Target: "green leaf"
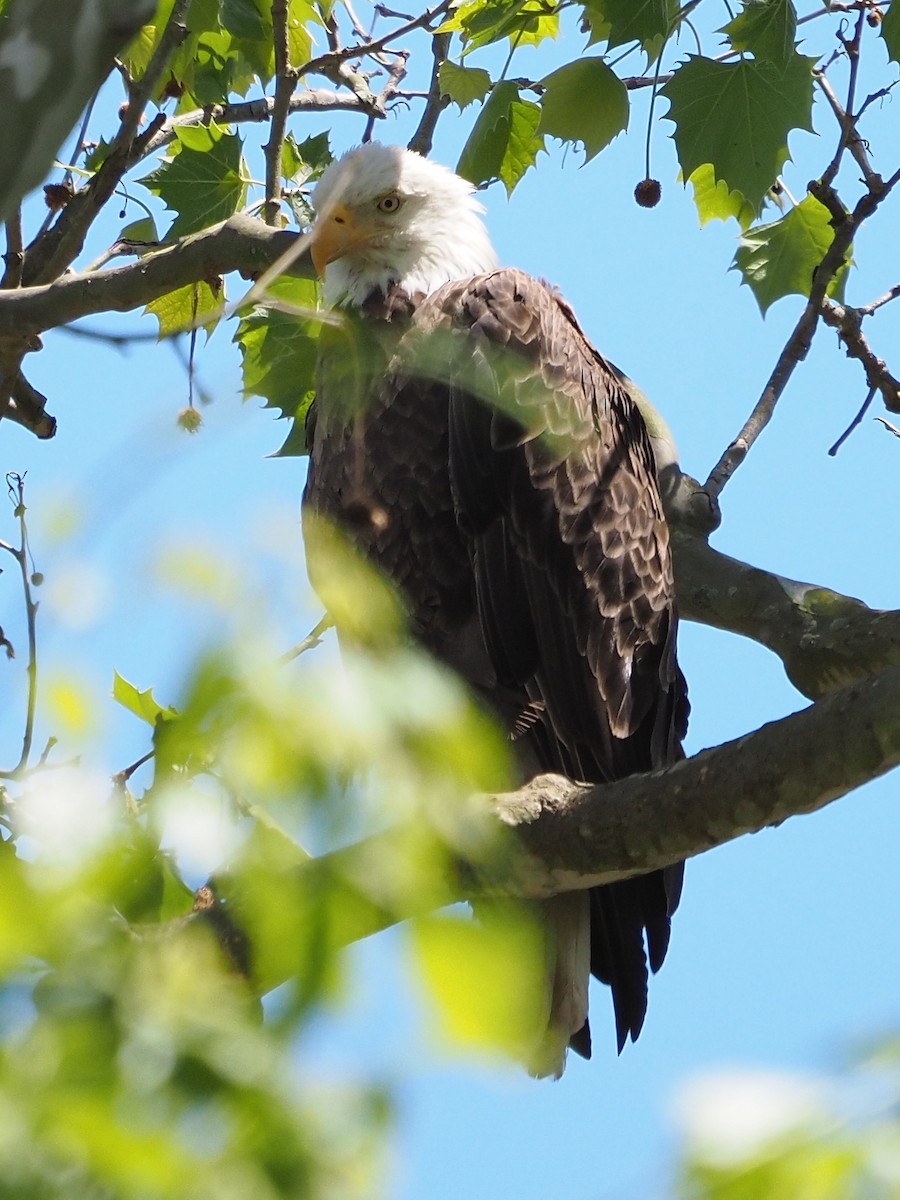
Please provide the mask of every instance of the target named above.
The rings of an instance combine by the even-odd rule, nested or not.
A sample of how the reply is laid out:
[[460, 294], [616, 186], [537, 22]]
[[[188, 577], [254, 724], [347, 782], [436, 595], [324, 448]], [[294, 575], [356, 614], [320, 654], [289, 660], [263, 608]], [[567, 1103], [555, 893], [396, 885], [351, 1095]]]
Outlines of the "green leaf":
[[534, 44], [549, 36], [555, 36], [558, 26], [556, 15], [540, 0], [465, 0], [448, 20], [442, 24], [436, 32], [460, 32], [466, 54], [508, 36], [514, 46], [527, 43]]
[[477, 185], [499, 177], [510, 194], [527, 169], [534, 164], [538, 151], [543, 148], [543, 135], [538, 131], [541, 115], [540, 106], [520, 98], [518, 87], [510, 81], [502, 81], [494, 86], [464, 146], [457, 168], [459, 174]]
[[[733, 264], [753, 292], [763, 313], [777, 300], [789, 294], [809, 295], [813, 273], [832, 243], [834, 234], [828, 211], [815, 197], [809, 195], [785, 216], [777, 221], [750, 228], [743, 236]], [[846, 263], [831, 281], [826, 294], [842, 298], [849, 263]]]
[[333, 159], [329, 144], [329, 135], [327, 131], [320, 134], [311, 136], [299, 144], [291, 133], [287, 134], [284, 141], [282, 157], [282, 168], [285, 178], [291, 179], [300, 184], [319, 178], [326, 167]]
[[122, 227], [118, 236], [118, 240], [123, 241], [150, 243], [159, 243], [159, 236], [154, 219], [150, 216], [144, 216], [133, 221]]
[[417, 919], [411, 926], [413, 948], [421, 977], [436, 1005], [441, 1028], [456, 1041], [475, 1047], [501, 1049], [515, 1056], [527, 1055], [540, 1036], [544, 1008], [541, 995], [543, 989], [543, 950], [539, 929], [524, 912], [509, 905], [485, 922], [438, 916]]
[[670, 33], [677, 23], [679, 6], [677, 0], [588, 0], [584, 9], [584, 18], [592, 34], [592, 41], [607, 40], [610, 49], [636, 40], [654, 61]]
[[671, 104], [666, 119], [675, 122], [674, 138], [684, 179], [705, 163], [712, 164], [716, 180], [723, 180], [730, 190], [740, 192], [756, 212], [788, 156], [788, 136], [795, 128], [812, 131], [811, 116], [813, 85], [811, 69], [815, 60], [794, 54], [783, 72], [768, 62], [744, 60], [730, 65], [695, 56], [677, 69], [672, 79], [660, 90]]
[[482, 101], [491, 89], [491, 76], [486, 70], [479, 68], [465, 68], [446, 59], [441, 65], [439, 72], [439, 83], [441, 94], [447, 96], [463, 110], [475, 100]]
[[244, 182], [240, 139], [212, 123], [208, 126], [186, 127], [174, 130], [176, 147], [170, 159], [140, 181], [160, 197], [177, 215], [167, 235], [167, 240], [174, 240], [212, 225], [234, 214], [244, 201], [246, 186]]
[[900, 5], [891, 4], [884, 14], [881, 26], [881, 35], [884, 39], [889, 61], [900, 62]]
[[122, 677], [118, 672], [114, 672], [113, 697], [119, 704], [154, 728], [159, 719], [171, 719], [178, 716], [177, 710], [162, 705], [155, 699], [151, 688], [141, 691], [134, 685]]
[[144, 311], [156, 317], [159, 323], [159, 340], [192, 328], [204, 327], [210, 335], [222, 314], [224, 297], [220, 286], [215, 290], [206, 281], [199, 281], [166, 294], [148, 303]]
[[744, 8], [739, 15], [730, 22], [720, 31], [728, 36], [734, 51], [750, 51], [756, 58], [768, 61], [781, 69], [785, 69], [795, 52], [796, 16], [792, 0], [745, 0]]
[[563, 66], [542, 80], [544, 91], [541, 100], [540, 133], [584, 144], [587, 162], [628, 126], [629, 102], [625, 85], [600, 58], [587, 57]]
[[695, 202], [702, 226], [712, 219], [726, 220], [733, 216], [737, 221], [743, 230], [751, 225], [756, 214], [754, 208], [748, 203], [740, 192], [731, 191], [722, 180], [716, 180], [712, 165], [707, 163], [700, 166], [692, 173], [687, 182], [692, 185]]
[[[259, 307], [240, 321], [234, 340], [239, 346], [242, 358], [243, 386], [245, 395], [257, 395], [266, 400], [266, 407], [280, 410], [280, 416], [294, 418], [295, 425], [279, 455], [307, 453], [302, 433], [306, 414], [315, 392], [315, 371], [321, 320], [313, 315], [305, 317], [270, 307]], [[313, 311], [317, 306], [317, 287], [313, 281], [282, 277], [271, 286], [270, 295], [295, 308]]]

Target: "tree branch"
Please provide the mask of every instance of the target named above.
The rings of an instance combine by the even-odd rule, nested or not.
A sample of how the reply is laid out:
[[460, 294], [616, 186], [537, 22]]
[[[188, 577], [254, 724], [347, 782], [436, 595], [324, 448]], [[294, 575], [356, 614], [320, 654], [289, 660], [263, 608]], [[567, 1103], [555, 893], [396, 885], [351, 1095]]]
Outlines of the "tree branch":
[[837, 303], [825, 297], [822, 302], [821, 315], [825, 323], [838, 331], [839, 339], [844, 346], [848, 357], [858, 360], [863, 364], [868, 385], [881, 393], [886, 408], [895, 413], [900, 412], [900, 381], [891, 374], [884, 360], [875, 355], [861, 329], [864, 310]]
[[276, 79], [275, 92], [271, 111], [272, 115], [268, 143], [263, 147], [266, 164], [266, 202], [264, 208], [265, 219], [269, 225], [276, 225], [281, 200], [282, 152], [291, 97], [296, 86], [297, 76], [289, 61], [288, 18], [288, 0], [273, 0], [272, 7], [276, 69]]
[[676, 528], [672, 535], [679, 609], [684, 618], [750, 638], [768, 648], [780, 658], [790, 681], [806, 697], [816, 700], [850, 683], [857, 682], [892, 665], [900, 665], [900, 610], [873, 610], [860, 601], [821, 586], [791, 580], [731, 558], [710, 547], [702, 536]]
[[[160, 250], [145, 255], [132, 264], [81, 275], [69, 275], [47, 285], [0, 292], [0, 337], [50, 329], [77, 319], [105, 311], [128, 311], [197, 280], [237, 270], [250, 278], [261, 273], [294, 244], [297, 234], [271, 229], [261, 221], [241, 213], [224, 222]], [[313, 278], [313, 267], [304, 254], [291, 269], [293, 274]]]
[[781, 352], [773, 370], [754, 408], [739, 434], [729, 446], [709, 475], [704, 487], [712, 500], [717, 500], [722, 490], [768, 422], [795, 369], [807, 356], [815, 333], [829, 284], [846, 260], [853, 239], [862, 223], [872, 215], [900, 180], [900, 170], [885, 181], [875, 175], [851, 214], [846, 210], [832, 187], [821, 180], [811, 181], [807, 190], [831, 211], [834, 234], [832, 242], [814, 273], [808, 300], [800, 317]]
[[[900, 667], [893, 667], [867, 681], [847, 687], [797, 713], [660, 771], [599, 785], [578, 784], [558, 776], [539, 776], [517, 792], [476, 798], [459, 814], [467, 848], [430, 890], [411, 897], [395, 880], [405, 878], [404, 871], [384, 871], [384, 863], [400, 862], [422, 839], [402, 825], [311, 861], [300, 858], [267, 884], [291, 893], [292, 902], [320, 902], [324, 879], [334, 900], [330, 932], [338, 945], [357, 940], [418, 913], [460, 900], [499, 894], [533, 898], [602, 885], [662, 868], [796, 816], [814, 812], [900, 764]], [[239, 883], [219, 879], [216, 887], [240, 927], [248, 899]], [[489, 848], [484, 861], [472, 861], [472, 841]], [[256, 977], [263, 991], [281, 980]]]
[[129, 89], [129, 99], [109, 154], [86, 186], [78, 192], [60, 214], [55, 225], [29, 249], [26, 265], [25, 283], [38, 284], [55, 279], [70, 265], [81, 251], [89, 228], [131, 166], [143, 156], [140, 148], [165, 118], [162, 113], [143, 135], [136, 137], [143, 110], [163, 74], [171, 56], [186, 34], [184, 20], [191, 0], [175, 0], [167, 25], [140, 81]]

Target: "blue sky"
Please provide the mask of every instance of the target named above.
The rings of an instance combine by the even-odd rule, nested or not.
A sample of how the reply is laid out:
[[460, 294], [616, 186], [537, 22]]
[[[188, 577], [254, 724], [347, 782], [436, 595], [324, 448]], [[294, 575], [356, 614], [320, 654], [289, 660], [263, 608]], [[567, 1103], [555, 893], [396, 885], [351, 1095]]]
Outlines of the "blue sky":
[[[402, 1200], [486, 1200], [490, 1198], [603, 1200], [663, 1194], [674, 1140], [670, 1103], [679, 1084], [697, 1071], [743, 1063], [827, 1073], [861, 1040], [896, 1026], [900, 953], [894, 778], [887, 778], [822, 811], [690, 862], [667, 963], [652, 985], [648, 1019], [640, 1041], [616, 1058], [609, 998], [599, 986], [593, 995], [595, 1059], [573, 1060], [560, 1084], [534, 1083], [512, 1064], [478, 1062], [433, 1041], [405, 960], [402, 930], [351, 949], [347, 996], [308, 1033], [304, 1053], [329, 1076], [373, 1071], [398, 1084], [398, 1128], [387, 1193]], [[177, 546], [196, 562], [211, 552], [230, 564], [250, 603], [260, 602], [285, 647], [303, 636], [320, 615], [303, 582], [298, 510], [305, 469], [300, 461], [267, 458], [284, 436], [270, 415], [240, 398], [237, 355], [223, 326], [199, 358], [202, 383], [215, 400], [194, 438], [177, 431], [174, 417], [187, 400], [184, 373], [167, 347], [139, 346], [127, 355], [57, 332], [27, 365], [61, 424], [57, 439], [44, 445], [4, 422], [2, 469], [27, 472], [34, 555], [47, 578], [41, 624], [42, 671], [49, 681], [78, 677], [95, 710], [94, 764], [109, 772], [123, 767], [145, 750], [145, 731], [108, 699], [112, 669], [175, 700], [192, 650], [228, 626], [227, 602], [217, 609], [171, 582], [171, 549]], [[727, 268], [737, 242], [734, 223], [700, 229], [692, 201], [680, 185], [665, 122], [654, 134], [654, 172], [663, 184], [663, 203], [649, 212], [635, 206], [631, 190], [643, 174], [644, 97], [636, 99], [631, 131], [584, 168], [554, 147], [508, 201], [497, 187], [487, 192], [488, 222], [502, 259], [559, 284], [598, 348], [635, 378], [663, 412], [679, 443], [683, 468], [703, 479], [749, 412], [802, 305], [798, 297], [779, 301], [763, 323], [751, 294]], [[900, 443], [869, 418], [833, 459], [826, 452], [865, 397], [863, 377], [823, 328], [762, 438], [723, 495], [724, 520], [712, 543], [724, 552], [798, 579], [823, 583], [883, 607], [900, 606], [895, 513]], [[693, 703], [689, 752], [741, 734], [804, 705], [771, 654], [736, 637], [685, 624], [680, 649]], [[889, 210], [860, 239], [847, 299], [865, 304], [900, 279], [896, 216]], [[786, 179], [797, 196], [832, 152], [834, 129], [819, 105], [816, 136], [795, 134]], [[889, 174], [900, 160], [896, 113], [888, 102], [867, 127], [879, 169]], [[889, 361], [900, 332], [900, 315], [890, 305], [869, 327], [873, 343]], [[9, 571], [0, 581], [0, 624], [20, 642], [18, 597]], [[446, 118], [434, 155], [453, 165], [470, 124]], [[4, 760], [18, 754], [18, 710], [9, 706], [0, 723]], [[582, 40], [571, 33], [539, 68], [542, 74], [581, 52]], [[404, 141], [412, 123], [402, 117], [380, 136]], [[296, 127], [301, 137], [327, 126], [314, 120]], [[334, 144], [359, 135], [345, 120]], [[153, 329], [155, 323], [128, 316], [127, 328]], [[884, 49], [873, 43], [869, 59], [881, 70]], [[14, 534], [9, 515], [0, 518], [0, 537]], [[109, 316], [89, 324], [112, 330]]]

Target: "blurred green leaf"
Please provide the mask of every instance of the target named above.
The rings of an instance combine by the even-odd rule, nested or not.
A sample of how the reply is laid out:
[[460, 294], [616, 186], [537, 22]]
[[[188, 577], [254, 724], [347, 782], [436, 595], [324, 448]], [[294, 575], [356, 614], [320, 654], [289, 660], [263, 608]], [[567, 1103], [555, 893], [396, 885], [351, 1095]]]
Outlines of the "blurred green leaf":
[[500, 1050], [517, 1057], [525, 1056], [540, 1036], [547, 1014], [544, 947], [541, 932], [526, 910], [508, 905], [495, 908], [488, 923], [445, 916], [422, 917], [411, 924], [412, 944], [420, 975], [435, 1005], [443, 1032], [463, 1044], [480, 1049]]

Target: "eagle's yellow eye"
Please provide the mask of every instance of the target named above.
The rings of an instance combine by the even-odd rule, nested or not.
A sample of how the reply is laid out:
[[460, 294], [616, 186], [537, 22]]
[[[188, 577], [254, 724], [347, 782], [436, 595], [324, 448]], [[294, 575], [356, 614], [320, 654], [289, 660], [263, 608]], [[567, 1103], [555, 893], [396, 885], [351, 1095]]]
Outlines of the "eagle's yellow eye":
[[377, 204], [378, 210], [385, 213], [391, 214], [397, 211], [401, 207], [402, 201], [398, 195], [394, 194], [388, 194], [380, 199]]

